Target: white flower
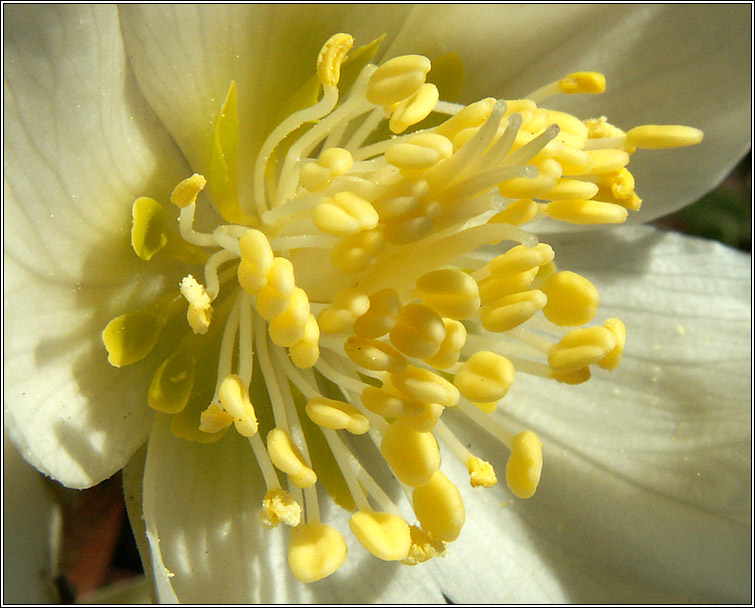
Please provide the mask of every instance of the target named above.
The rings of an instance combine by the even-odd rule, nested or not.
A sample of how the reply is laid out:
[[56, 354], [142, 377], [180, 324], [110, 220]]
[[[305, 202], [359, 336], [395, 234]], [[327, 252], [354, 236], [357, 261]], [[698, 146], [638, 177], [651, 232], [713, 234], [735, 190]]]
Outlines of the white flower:
[[[5, 425], [28, 462], [72, 488], [93, 485], [124, 466], [127, 500], [142, 553], [154, 568], [158, 598], [200, 602], [442, 602], [442, 593], [456, 602], [581, 602], [746, 601], [749, 588], [747, 356], [749, 274], [744, 256], [707, 243], [639, 227], [593, 232], [547, 234], [561, 268], [582, 272], [601, 289], [600, 320], [620, 316], [630, 331], [620, 370], [572, 388], [521, 373], [494, 418], [509, 430], [533, 429], [547, 447], [542, 480], [535, 498], [521, 503], [501, 489], [465, 490], [467, 473], [450, 451], [443, 454], [443, 470], [463, 493], [467, 523], [446, 557], [413, 568], [376, 560], [348, 536], [350, 555], [337, 573], [309, 586], [295, 581], [286, 564], [287, 529], [266, 530], [257, 520], [264, 485], [245, 434], [255, 438], [256, 421], [244, 394], [251, 353], [238, 354], [239, 375], [218, 387], [219, 400], [202, 425], [237, 424], [219, 441], [205, 445], [179, 439], [168, 431], [172, 417], [151, 412], [144, 402], [155, 368], [172, 351], [164, 341], [150, 360], [117, 369], [109, 364], [100, 336], [108, 322], [181, 286], [195, 334], [213, 330], [215, 291], [205, 276], [194, 277], [162, 253], [148, 262], [137, 258], [129, 242], [132, 202], [143, 195], [167, 203], [175, 185], [194, 172], [209, 176], [213, 200], [219, 201], [217, 152], [212, 155], [216, 118], [233, 80], [238, 92], [240, 196], [252, 204], [254, 160], [288, 99], [310, 77], [320, 45], [338, 30], [352, 33], [362, 45], [386, 31], [385, 56], [458, 52], [468, 73], [464, 101], [490, 95], [514, 100], [579, 69], [604, 71], [611, 87], [604, 96], [557, 97], [553, 106], [583, 118], [603, 115], [626, 129], [642, 123], [688, 123], [706, 132], [703, 144], [679, 151], [636, 154], [631, 167], [645, 204], [636, 217], [642, 222], [682, 206], [715, 184], [744, 152], [749, 141], [747, 11], [736, 6], [291, 6], [207, 6], [5, 7], [5, 154]], [[501, 445], [452, 411], [444, 415], [462, 447], [501, 466]], [[352, 218], [322, 207], [315, 225], [339, 239], [353, 221], [372, 229], [371, 208], [337, 202]], [[346, 534], [348, 514], [321, 498], [322, 520]], [[289, 347], [292, 322], [279, 324], [272, 341]], [[296, 284], [330, 285], [330, 275], [313, 283], [298, 260]], [[213, 235], [234, 253], [241, 231]], [[181, 234], [189, 234], [191, 203], [182, 210]], [[197, 230], [208, 234], [217, 223], [199, 216]], [[250, 299], [243, 296], [240, 318], [252, 318]], [[516, 361], [519, 372], [542, 370], [521, 358]], [[256, 346], [266, 378], [271, 373], [258, 339]], [[252, 394], [256, 414], [262, 418], [261, 395]], [[378, 479], [398, 502], [394, 484]], [[266, 325], [259, 319], [253, 330], [264, 337]], [[307, 517], [314, 502], [305, 488]], [[117, 349], [110, 348], [111, 362], [119, 364]], [[313, 174], [308, 190], [319, 190]], [[229, 135], [220, 135], [226, 154]]]

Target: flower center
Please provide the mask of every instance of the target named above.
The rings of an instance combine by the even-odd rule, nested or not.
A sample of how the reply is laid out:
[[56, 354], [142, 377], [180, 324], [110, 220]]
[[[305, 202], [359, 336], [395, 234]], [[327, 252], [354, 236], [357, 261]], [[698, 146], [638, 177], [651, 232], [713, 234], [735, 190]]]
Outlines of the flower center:
[[[248, 439], [268, 488], [262, 506], [268, 525], [290, 525], [289, 564], [295, 576], [306, 583], [328, 576], [344, 563], [347, 546], [338, 530], [320, 521], [317, 487], [321, 485], [342, 505], [355, 511], [349, 524], [358, 541], [377, 558], [415, 564], [441, 554], [461, 532], [466, 513], [458, 487], [441, 471], [440, 443], [469, 470], [469, 484], [489, 488], [498, 482], [494, 466], [473, 454], [452, 432], [446, 410], [475, 422], [509, 452], [504, 474], [511, 493], [522, 499], [533, 496], [542, 472], [542, 445], [534, 431], [506, 426], [492, 416], [520, 372], [574, 385], [589, 380], [593, 365], [612, 371], [620, 362], [627, 332], [618, 318], [588, 327], [598, 313], [599, 294], [589, 279], [554, 265], [555, 251], [521, 227], [536, 220], [586, 224], [619, 223], [641, 206], [627, 165], [635, 149], [698, 144], [703, 133], [683, 126], [642, 126], [625, 133], [602, 118], [587, 121], [537, 105], [554, 95], [603, 92], [604, 76], [592, 72], [572, 74], [519, 100], [484, 99], [465, 107], [439, 100], [438, 86], [426, 81], [432, 62], [418, 54], [394, 58], [378, 67], [369, 63], [377, 44], [351, 52], [353, 38], [337, 33], [323, 47], [317, 60], [317, 78], [301, 90], [323, 93], [279, 123], [264, 143], [255, 162], [252, 196], [240, 203], [236, 174], [239, 131], [233, 83], [217, 120], [209, 176], [192, 175], [177, 186], [170, 199], [180, 210], [178, 234], [169, 229], [162, 204], [142, 197], [133, 206], [132, 245], [142, 259], [168, 254], [185, 264], [203, 264], [204, 284], [188, 272], [176, 290], [145, 307], [112, 320], [102, 334], [113, 366], [140, 362], [154, 350], [165, 327], [179, 336], [163, 354], [146, 397], [151, 408], [172, 415], [171, 431], [182, 439], [217, 441], [231, 428]], [[377, 451], [405, 490], [413, 514], [395, 504], [369, 471], [375, 463], [356, 456], [359, 442]], [[209, 233], [194, 230], [198, 196], [209, 182], [214, 206], [226, 222]], [[478, 251], [496, 244], [498, 256]], [[190, 330], [179, 318], [184, 310]]]

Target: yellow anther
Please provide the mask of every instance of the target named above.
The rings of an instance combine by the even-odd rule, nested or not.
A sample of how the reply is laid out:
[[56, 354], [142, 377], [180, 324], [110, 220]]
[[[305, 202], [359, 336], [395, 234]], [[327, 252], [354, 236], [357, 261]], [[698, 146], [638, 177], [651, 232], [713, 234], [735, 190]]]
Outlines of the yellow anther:
[[591, 139], [595, 139], [621, 137], [625, 137], [625, 132], [617, 127], [616, 127], [608, 122], [606, 116], [602, 116], [594, 119], [588, 119], [582, 122], [588, 127], [589, 137]]
[[541, 195], [541, 198], [545, 200], [566, 199], [589, 199], [595, 196], [599, 190], [598, 186], [592, 182], [565, 178], [561, 178], [554, 187]]
[[616, 368], [621, 361], [626, 341], [627, 330], [624, 324], [619, 318], [613, 318], [608, 320], [604, 323], [604, 327], [609, 330], [616, 340], [616, 345], [603, 359], [598, 362], [599, 366], [608, 370], [612, 370]]
[[437, 353], [445, 336], [445, 326], [440, 316], [434, 310], [423, 304], [415, 303], [408, 304], [401, 309], [395, 325], [391, 330], [389, 334], [392, 344], [400, 351], [408, 356], [421, 358], [430, 357]]
[[459, 400], [459, 391], [455, 386], [437, 374], [426, 369], [409, 365], [399, 371], [391, 373], [390, 378], [393, 385], [403, 394], [417, 401], [424, 403], [437, 403], [445, 407], [451, 407], [457, 405]]
[[627, 151], [611, 148], [599, 149], [586, 151], [592, 162], [590, 172], [593, 174], [601, 174], [614, 172], [623, 168], [629, 163], [630, 157]]
[[584, 277], [570, 271], [561, 271], [553, 274], [545, 281], [541, 288], [547, 297], [547, 303], [543, 309], [545, 316], [554, 323], [561, 326], [577, 326], [584, 325], [591, 321], [597, 312], [599, 303], [599, 292], [592, 283]]
[[428, 432], [433, 430], [445, 408], [439, 404], [433, 403], [426, 403], [422, 404], [414, 402], [407, 402], [407, 405], [403, 408], [402, 413], [399, 419], [413, 429], [420, 432]]
[[190, 177], [183, 180], [176, 186], [171, 195], [170, 199], [172, 203], [180, 208], [182, 208], [194, 203], [198, 195], [204, 188], [207, 182], [203, 175], [195, 174]]
[[352, 434], [359, 435], [366, 433], [369, 429], [369, 421], [357, 408], [347, 403], [323, 397], [317, 397], [309, 400], [306, 407], [306, 412], [310, 419], [321, 427], [336, 430], [346, 430]]
[[287, 432], [280, 428], [274, 428], [267, 434], [267, 449], [272, 463], [280, 470], [287, 473], [292, 483], [301, 488], [310, 487], [316, 483], [317, 477], [315, 473], [305, 462], [301, 453]]
[[566, 132], [570, 133], [577, 136], [581, 140], [587, 139], [589, 131], [581, 120], [568, 113], [554, 110], [546, 110], [547, 124], [558, 124], [560, 128], [560, 134]]
[[652, 149], [674, 148], [699, 144], [703, 138], [703, 132], [692, 127], [672, 125], [646, 125], [633, 128], [626, 133], [627, 145], [639, 148]]
[[201, 432], [213, 434], [221, 431], [227, 428], [234, 423], [234, 417], [217, 403], [211, 403], [200, 415], [200, 424], [198, 428]]
[[499, 276], [491, 276], [479, 282], [479, 289], [481, 301], [484, 307], [492, 303], [507, 295], [521, 292], [527, 289], [534, 279], [538, 272], [537, 267], [530, 270], [513, 274], [506, 274]]
[[409, 127], [418, 123], [425, 119], [433, 110], [439, 99], [439, 93], [437, 87], [433, 84], [429, 83], [425, 83], [410, 97], [401, 101], [393, 111], [389, 123], [390, 130], [395, 134], [399, 134], [403, 132]]
[[408, 556], [411, 545], [411, 540], [409, 524], [400, 517], [392, 514], [367, 510], [360, 510], [353, 514], [349, 523], [351, 529], [359, 542], [372, 554], [382, 560], [389, 561], [399, 561], [404, 559]]
[[497, 482], [497, 478], [494, 470], [491, 464], [477, 457], [473, 456], [467, 461], [467, 466], [470, 476], [470, 485], [473, 487], [482, 487], [489, 488], [494, 486]]
[[599, 94], [604, 92], [606, 87], [606, 80], [603, 74], [596, 72], [576, 72], [569, 75], [562, 79], [558, 83], [559, 91], [565, 94]]
[[348, 53], [352, 47], [355, 39], [350, 35], [342, 33], [338, 33], [329, 38], [323, 46], [320, 51], [317, 58], [317, 72], [318, 78], [324, 86], [332, 87], [338, 84], [340, 77], [340, 68]]
[[[404, 171], [415, 171], [430, 168], [440, 161], [450, 157], [453, 152], [453, 144], [446, 137], [433, 133], [422, 133], [390, 146], [386, 151], [385, 158], [388, 163]], [[381, 219], [385, 219], [384, 214], [380, 213]]]
[[537, 215], [538, 207], [536, 203], [531, 199], [520, 199], [511, 203], [502, 211], [493, 216], [489, 221], [492, 223], [506, 223], [518, 226], [522, 225], [531, 220]]
[[269, 321], [281, 314], [289, 307], [291, 296], [296, 288], [293, 264], [287, 258], [275, 257], [266, 278], [266, 284], [258, 292], [255, 306], [258, 312], [265, 320]]
[[365, 93], [367, 100], [376, 105], [389, 106], [402, 101], [412, 95], [424, 84], [426, 75], [430, 71], [431, 63], [426, 57], [418, 55], [405, 55], [388, 60], [375, 71], [371, 77]]
[[195, 334], [205, 334], [209, 327], [212, 317], [213, 309], [211, 305], [211, 300], [205, 288], [195, 280], [193, 276], [189, 274], [180, 282], [180, 291], [189, 304], [187, 312], [187, 321]]
[[346, 544], [342, 536], [335, 528], [319, 522], [302, 524], [292, 529], [290, 534], [288, 554], [288, 561], [291, 571], [298, 580], [305, 583], [311, 583], [328, 577], [341, 567], [345, 561], [348, 553]]
[[301, 520], [302, 508], [293, 498], [289, 493], [280, 488], [278, 488], [267, 492], [263, 500], [261, 518], [264, 524], [272, 528], [281, 523], [291, 527], [298, 526]]
[[476, 313], [480, 305], [479, 289], [475, 280], [469, 275], [457, 269], [446, 268], [423, 274], [416, 282], [416, 288], [424, 303], [442, 316], [458, 320], [469, 318]]
[[379, 219], [378, 215], [373, 206], [367, 201], [349, 191], [337, 193], [331, 198], [317, 205], [312, 213], [312, 220], [318, 228], [327, 234], [338, 236], [345, 236], [354, 234], [363, 230], [369, 230], [375, 228]]
[[316, 319], [311, 312], [304, 328], [304, 334], [301, 339], [289, 348], [289, 354], [292, 361], [299, 369], [307, 369], [312, 367], [316, 364], [319, 357], [319, 344], [320, 330]]
[[527, 247], [523, 245], [518, 245], [510, 249], [504, 253], [491, 260], [490, 265], [491, 275], [501, 277], [529, 271], [553, 261], [555, 254], [551, 246], [545, 243], [539, 243], [533, 247]]
[[291, 347], [303, 338], [310, 316], [310, 306], [308, 296], [302, 288], [295, 288], [290, 297], [286, 309], [270, 321], [268, 329], [271, 340], [279, 346]]
[[222, 381], [218, 391], [218, 395], [219, 405], [232, 416], [237, 431], [242, 435], [247, 437], [251, 437], [255, 435], [258, 429], [258, 424], [255, 412], [249, 397], [248, 390], [244, 385], [240, 377], [236, 375], [229, 375]]
[[344, 237], [330, 250], [329, 259], [335, 268], [346, 273], [354, 273], [364, 269], [375, 259], [385, 246], [385, 240], [382, 229], [378, 227], [371, 230], [365, 230], [349, 236]]
[[558, 344], [551, 349], [548, 356], [548, 362], [553, 371], [561, 373], [575, 371], [592, 364], [597, 363], [605, 358], [617, 345], [616, 337], [610, 330], [604, 327], [593, 327], [573, 330], [565, 335]]
[[551, 218], [573, 224], [582, 225], [607, 224], [616, 224], [624, 222], [628, 215], [627, 209], [617, 204], [593, 200], [575, 199], [556, 200], [546, 204], [545, 213]]
[[566, 145], [561, 145], [554, 150], [551, 158], [559, 163], [562, 167], [563, 175], [583, 175], [591, 172], [593, 165], [592, 157], [585, 151], [575, 147]]
[[322, 310], [318, 316], [318, 322], [321, 332], [330, 334], [346, 332], [352, 327], [357, 318], [366, 313], [370, 305], [370, 301], [368, 296], [357, 290], [349, 288], [338, 293], [333, 299], [332, 305]]
[[353, 329], [355, 334], [368, 338], [378, 338], [388, 333], [395, 325], [401, 309], [401, 303], [398, 292], [392, 288], [386, 288], [374, 293], [369, 297], [369, 309], [354, 322]]
[[513, 440], [511, 448], [512, 452], [507, 462], [506, 469], [506, 477], [508, 488], [519, 498], [524, 499], [533, 497], [540, 479], [543, 461], [542, 454], [542, 443], [534, 432], [527, 430], [516, 435]]
[[516, 99], [512, 100], [505, 100], [506, 106], [506, 116], [516, 113], [522, 114], [531, 113], [537, 110], [537, 104], [529, 99]]
[[635, 182], [633, 175], [625, 168], [618, 171], [601, 175], [601, 179], [598, 183], [600, 187], [598, 192], [595, 197], [599, 199], [618, 204], [630, 210], [635, 211], [640, 209], [642, 201], [634, 192]]
[[416, 241], [428, 235], [433, 227], [439, 211], [439, 207], [437, 203], [433, 203], [426, 207], [422, 215], [406, 219], [395, 223], [389, 224], [385, 227], [385, 236], [387, 241], [393, 244], [400, 245], [408, 244]]
[[380, 446], [380, 452], [398, 479], [403, 483], [412, 487], [419, 487], [425, 485], [439, 468], [440, 464], [440, 454], [437, 442], [431, 432], [418, 432], [400, 418], [387, 428]]
[[537, 165], [538, 171], [537, 176], [532, 178], [523, 177], [514, 178], [498, 184], [499, 191], [504, 197], [517, 199], [524, 198], [540, 198], [541, 195], [553, 188], [562, 175], [562, 168], [558, 163], [552, 159], [545, 159]]
[[561, 373], [552, 371], [550, 376], [555, 380], [564, 384], [574, 385], [581, 384], [591, 379], [591, 372], [589, 367], [585, 367], [574, 371]]
[[272, 249], [266, 236], [260, 230], [250, 229], [239, 239], [239, 245], [241, 252], [241, 260], [237, 272], [239, 284], [250, 296], [255, 296], [268, 282], [268, 274], [273, 266], [274, 256]]
[[352, 361], [363, 368], [375, 371], [394, 371], [404, 367], [407, 363], [406, 357], [394, 347], [387, 343], [379, 340], [365, 338], [357, 335], [353, 335], [346, 340], [344, 347], [346, 353]]
[[460, 131], [470, 128], [478, 127], [484, 123], [490, 115], [497, 101], [493, 98], [487, 98], [468, 105], [462, 109], [443, 123], [435, 128], [434, 132], [444, 136], [452, 142]]
[[410, 403], [407, 399], [395, 394], [384, 388], [379, 388], [368, 386], [363, 391], [361, 395], [361, 402], [368, 410], [387, 418], [395, 418], [402, 415], [411, 407]]
[[515, 370], [510, 361], [501, 355], [488, 351], [479, 351], [462, 364], [454, 379], [454, 384], [463, 396], [473, 402], [488, 403], [497, 402], [505, 396], [515, 379]]
[[440, 471], [436, 471], [428, 482], [421, 487], [415, 488], [412, 495], [413, 510], [423, 529], [434, 538], [446, 542], [451, 542], [457, 539], [465, 522], [465, 509], [461, 495], [457, 487]]
[[346, 174], [351, 168], [353, 164], [353, 159], [351, 153], [347, 150], [340, 148], [329, 148], [324, 150], [317, 161], [308, 163], [301, 168], [299, 179], [302, 186], [307, 190], [311, 192], [316, 192], [327, 188], [335, 177]]
[[528, 290], [512, 294], [506, 295], [482, 307], [480, 311], [480, 318], [482, 326], [487, 330], [495, 333], [506, 332], [526, 322], [546, 306], [548, 299], [541, 290]]
[[154, 254], [165, 246], [168, 240], [165, 227], [166, 215], [162, 205], [150, 197], [140, 197], [132, 204], [132, 218], [131, 241], [132, 247], [137, 256], [146, 261], [150, 260]]
[[428, 533], [416, 526], [410, 526], [411, 547], [408, 555], [406, 559], [402, 560], [402, 564], [414, 566], [425, 562], [433, 558], [443, 556], [446, 551], [446, 543], [440, 540], [432, 538]]
[[443, 318], [443, 322], [445, 327], [445, 337], [439, 348], [438, 352], [431, 357], [424, 358], [423, 361], [434, 368], [443, 370], [451, 367], [457, 363], [459, 358], [461, 349], [464, 345], [466, 340], [467, 334], [465, 326], [461, 322], [448, 318]]
[[437, 353], [443, 340], [446, 336], [446, 327], [438, 314], [432, 308], [415, 302], [402, 307], [395, 324], [389, 335], [394, 346], [407, 356], [420, 358], [431, 357]]
[[148, 391], [148, 405], [155, 410], [173, 414], [182, 411], [188, 403], [194, 385], [196, 361], [190, 348], [180, 348], [172, 354], [159, 366], [154, 375]]
[[[387, 195], [375, 200], [374, 205], [382, 222], [390, 222], [402, 219], [414, 215], [429, 191], [429, 184], [423, 180], [416, 181], [402, 181], [399, 188], [392, 188]], [[432, 145], [424, 145], [420, 147], [436, 149], [440, 154], [443, 150], [441, 146], [436, 139]], [[429, 134], [422, 134], [420, 142], [426, 144], [430, 141]]]

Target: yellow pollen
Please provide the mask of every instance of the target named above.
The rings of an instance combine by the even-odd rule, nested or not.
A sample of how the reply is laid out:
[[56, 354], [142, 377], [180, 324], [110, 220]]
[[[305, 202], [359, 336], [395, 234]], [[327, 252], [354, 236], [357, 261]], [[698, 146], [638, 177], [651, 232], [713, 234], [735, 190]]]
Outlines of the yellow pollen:
[[180, 282], [180, 291], [189, 304], [187, 315], [188, 322], [195, 334], [203, 334], [207, 332], [211, 321], [213, 310], [210, 297], [207, 292], [204, 286], [200, 285], [192, 275], [188, 275]]
[[263, 501], [263, 508], [261, 514], [262, 521], [269, 527], [276, 527], [279, 522], [291, 527], [298, 526], [301, 520], [301, 506], [292, 498], [290, 494], [279, 488], [267, 492]]
[[491, 464], [476, 457], [470, 457], [467, 463], [467, 467], [470, 475], [470, 483], [472, 487], [480, 487], [489, 488], [494, 486], [497, 482], [497, 478], [494, 470]]
[[[231, 84], [215, 116], [208, 116], [208, 178], [195, 173], [175, 186], [169, 201], [178, 208], [178, 230], [174, 230], [163, 202], [143, 196], [132, 201], [131, 248], [140, 259], [183, 279], [165, 294], [110, 321], [101, 335], [110, 363], [116, 367], [139, 363], [153, 376], [143, 395], [145, 405], [170, 417], [170, 431], [183, 441], [220, 442], [237, 432], [258, 465], [265, 488], [257, 493], [261, 523], [289, 526], [288, 566], [299, 581], [313, 582], [333, 574], [347, 559], [347, 545], [340, 531], [321, 520], [320, 502], [327, 495], [351, 513], [350, 532], [374, 558], [414, 565], [439, 556], [461, 535], [466, 513], [459, 489], [441, 468], [440, 447], [468, 470], [471, 487], [493, 487], [501, 461], [486, 462], [474, 454], [476, 435], [467, 444], [455, 436], [455, 423], [471, 424], [510, 451], [505, 480], [517, 498], [533, 496], [543, 468], [543, 445], [533, 431], [513, 427], [521, 375], [552, 385], [553, 395], [542, 406], [559, 407], [562, 391], [618, 368], [628, 333], [620, 319], [601, 316], [598, 290], [587, 278], [555, 265], [555, 251], [532, 230], [559, 231], [558, 222], [582, 225], [621, 223], [641, 205], [628, 163], [647, 149], [699, 144], [703, 133], [690, 127], [646, 125], [622, 131], [604, 117], [590, 118], [549, 108], [546, 100], [562, 94], [600, 94], [606, 78], [595, 72], [575, 72], [514, 100], [486, 98], [465, 106], [441, 99], [444, 66], [419, 55], [404, 55], [373, 65], [382, 38], [356, 49], [350, 34], [335, 34], [323, 46], [316, 60], [316, 74], [289, 98], [289, 112], [260, 145], [250, 141], [239, 116], [249, 116], [248, 93]], [[258, 156], [248, 166], [241, 151], [259, 148]], [[412, 504], [392, 502], [400, 485]], [[180, 275], [166, 265], [172, 260], [182, 263]], [[198, 196], [207, 185], [212, 196]]]

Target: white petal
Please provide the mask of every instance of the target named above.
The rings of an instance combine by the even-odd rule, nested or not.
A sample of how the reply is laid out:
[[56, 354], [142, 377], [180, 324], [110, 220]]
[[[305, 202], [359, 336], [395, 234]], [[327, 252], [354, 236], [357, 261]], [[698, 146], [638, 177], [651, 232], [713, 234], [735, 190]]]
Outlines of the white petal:
[[4, 190], [5, 421], [25, 457], [40, 470], [73, 487], [89, 486], [113, 474], [146, 437], [149, 415], [144, 404], [145, 370], [117, 374], [107, 363], [99, 334], [110, 319], [154, 294], [158, 283], [143, 274], [144, 265], [129, 248], [130, 206], [138, 195], [165, 197], [184, 170], [178, 153], [138, 92], [119, 37], [117, 15], [112, 7], [61, 6], [9, 7], [5, 13], [5, 169]]
[[163, 578], [182, 602], [241, 603], [332, 603], [443, 602], [440, 591], [426, 572], [376, 560], [360, 548], [348, 530], [348, 514], [336, 508], [323, 508], [322, 520], [336, 527], [345, 537], [349, 550], [346, 564], [331, 577], [310, 585], [300, 584], [290, 573], [287, 562], [288, 531], [283, 524], [272, 530], [260, 525], [258, 516], [265, 490], [249, 444], [232, 430], [216, 444], [204, 445], [179, 440], [169, 433], [165, 418], [157, 418], [150, 438], [144, 482], [144, 513], [148, 534], [151, 538], [153, 561], [157, 555], [171, 574]]
[[55, 561], [59, 556], [53, 553], [59, 547], [61, 514], [49, 491], [45, 486], [43, 477], [23, 460], [4, 432], [3, 437], [3, 549], [4, 553], [3, 568], [3, 602], [24, 604], [37, 603], [50, 603], [54, 597], [52, 580]]
[[[749, 258], [712, 243], [639, 228], [585, 236], [578, 244], [553, 243], [560, 267], [583, 271], [601, 290], [600, 320], [617, 314], [625, 321], [629, 334], [623, 363], [612, 375], [596, 371], [591, 382], [576, 386], [553, 385], [521, 374], [499, 410], [515, 431], [532, 427], [544, 442], [544, 473], [535, 498], [515, 504], [538, 555], [543, 556], [569, 602], [746, 602], [750, 592], [749, 507], [750, 436], [749, 359]], [[491, 444], [477, 440], [483, 454], [496, 454]], [[516, 559], [501, 566], [518, 569]], [[535, 589], [529, 601], [538, 601]]]

